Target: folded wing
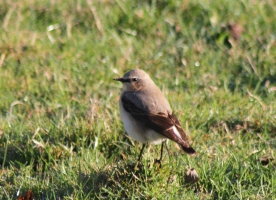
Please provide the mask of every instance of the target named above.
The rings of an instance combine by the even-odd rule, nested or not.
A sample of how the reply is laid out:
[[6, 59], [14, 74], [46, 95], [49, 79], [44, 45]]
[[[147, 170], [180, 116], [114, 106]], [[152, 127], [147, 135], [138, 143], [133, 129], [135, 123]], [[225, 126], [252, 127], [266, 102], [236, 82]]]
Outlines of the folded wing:
[[125, 110], [130, 113], [131, 116], [142, 123], [147, 127], [155, 131], [156, 132], [161, 134], [179, 144], [185, 152], [189, 154], [193, 154], [196, 153], [194, 149], [189, 145], [187, 137], [178, 120], [177, 119], [174, 114], [160, 112], [156, 113], [150, 113], [146, 110], [142, 108], [143, 103], [139, 102], [139, 99], [136, 98], [135, 101], [127, 94], [126, 94], [121, 97], [122, 104]]

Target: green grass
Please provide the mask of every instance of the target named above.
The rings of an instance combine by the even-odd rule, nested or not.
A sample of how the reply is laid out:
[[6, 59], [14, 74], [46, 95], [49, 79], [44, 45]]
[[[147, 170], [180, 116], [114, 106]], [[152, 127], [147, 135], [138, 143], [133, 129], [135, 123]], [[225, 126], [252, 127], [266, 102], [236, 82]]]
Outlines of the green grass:
[[[276, 166], [275, 159], [276, 137], [276, 55], [276, 3], [268, 0], [251, 1], [247, 0], [229, 1], [179, 1], [175, 0], [159, 1], [126, 1], [121, 0], [109, 1], [65, 1], [57, 0], [29, 1], [2, 1], [0, 10], [0, 199], [16, 199], [18, 194], [22, 195], [31, 189], [37, 199], [139, 199], [276, 199]], [[168, 98], [172, 107], [198, 154], [194, 157], [183, 154], [172, 141], [168, 143], [169, 152], [165, 151], [165, 158], [161, 169], [157, 169], [153, 164], [154, 158], [158, 158], [160, 146], [150, 146], [143, 159], [143, 165], [135, 172], [134, 167], [141, 145], [127, 138], [119, 116], [118, 101], [122, 86], [111, 78], [122, 76], [127, 71], [136, 67], [146, 70]], [[188, 168], [195, 168], [200, 180], [194, 184], [187, 184], [184, 178]], [[238, 41], [234, 39], [228, 25], [232, 23], [237, 24], [244, 29]], [[261, 162], [261, 158], [268, 158], [268, 164]]]

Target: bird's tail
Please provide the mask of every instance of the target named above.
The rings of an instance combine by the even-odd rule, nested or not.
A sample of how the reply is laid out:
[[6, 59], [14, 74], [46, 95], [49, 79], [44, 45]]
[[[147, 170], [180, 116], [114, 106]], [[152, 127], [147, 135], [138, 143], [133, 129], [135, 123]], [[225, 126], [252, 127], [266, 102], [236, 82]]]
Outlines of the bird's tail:
[[187, 154], [191, 155], [196, 154], [196, 152], [192, 147], [188, 147], [182, 146], [181, 147]]

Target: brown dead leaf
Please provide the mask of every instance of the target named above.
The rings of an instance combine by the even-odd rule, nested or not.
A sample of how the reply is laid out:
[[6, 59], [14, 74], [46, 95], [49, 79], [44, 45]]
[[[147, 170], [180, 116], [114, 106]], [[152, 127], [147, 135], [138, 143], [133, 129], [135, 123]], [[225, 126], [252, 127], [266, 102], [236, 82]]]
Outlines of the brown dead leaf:
[[17, 200], [34, 200], [34, 198], [32, 190], [28, 190], [26, 194], [19, 196]]
[[195, 169], [193, 167], [192, 169], [188, 169], [186, 173], [185, 178], [186, 183], [194, 183], [198, 181], [199, 179], [198, 175]]
[[229, 31], [231, 35], [234, 39], [235, 40], [239, 40], [242, 33], [243, 33], [244, 29], [240, 24], [234, 23], [229, 23], [228, 26], [227, 25]]
[[265, 166], [269, 164], [269, 163], [275, 159], [272, 158], [262, 157], [261, 159], [260, 157], [261, 164]]
[[235, 140], [233, 139], [230, 140], [230, 145], [234, 146], [235, 144]]

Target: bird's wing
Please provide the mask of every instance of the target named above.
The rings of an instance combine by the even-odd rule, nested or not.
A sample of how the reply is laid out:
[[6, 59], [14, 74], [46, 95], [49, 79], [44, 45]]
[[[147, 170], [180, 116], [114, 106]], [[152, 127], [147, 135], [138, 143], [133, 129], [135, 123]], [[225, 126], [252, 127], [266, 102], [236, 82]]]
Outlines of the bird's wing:
[[190, 154], [194, 154], [195, 150], [189, 145], [187, 137], [179, 122], [175, 116], [174, 114], [160, 112], [156, 113], [151, 113], [146, 109], [143, 107], [143, 103], [141, 99], [139, 99], [139, 95], [138, 97], [137, 95], [134, 101], [133, 96], [126, 94], [121, 97], [121, 101], [124, 108], [131, 116], [142, 123], [147, 127], [161, 134], [177, 143], [181, 146], [184, 151]]

